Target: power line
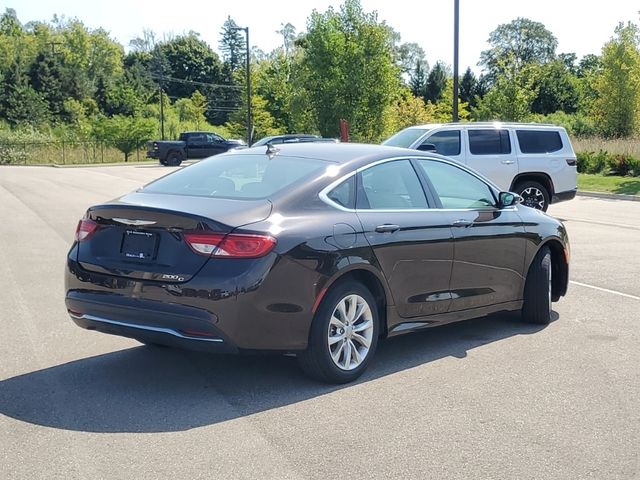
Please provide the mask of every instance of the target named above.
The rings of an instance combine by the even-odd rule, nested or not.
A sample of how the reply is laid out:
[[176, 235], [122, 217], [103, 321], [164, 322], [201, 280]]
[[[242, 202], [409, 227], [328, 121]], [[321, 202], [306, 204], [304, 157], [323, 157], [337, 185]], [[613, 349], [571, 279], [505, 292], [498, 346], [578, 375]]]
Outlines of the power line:
[[180, 83], [191, 85], [205, 86], [208, 87], [225, 88], [238, 90], [242, 90], [243, 87], [239, 86], [232, 85], [228, 85], [209, 83], [196, 81], [183, 79], [150, 73], [149, 76], [152, 78], [159, 80], [166, 80], [171, 82]]

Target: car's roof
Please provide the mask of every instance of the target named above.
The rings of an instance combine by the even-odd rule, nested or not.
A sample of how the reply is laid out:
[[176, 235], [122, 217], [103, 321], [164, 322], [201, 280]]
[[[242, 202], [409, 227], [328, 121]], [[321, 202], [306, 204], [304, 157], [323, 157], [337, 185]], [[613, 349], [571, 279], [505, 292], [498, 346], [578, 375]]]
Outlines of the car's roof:
[[[309, 142], [305, 143], [277, 144], [273, 146], [277, 155], [297, 157], [321, 160], [334, 163], [343, 164], [354, 162], [358, 164], [366, 164], [377, 160], [396, 156], [401, 157], [420, 157], [440, 158], [437, 154], [421, 152], [413, 149], [370, 144]], [[228, 152], [223, 155], [252, 154], [267, 154], [267, 145]]]
[[494, 122], [467, 122], [445, 123], [434, 123], [418, 125], [407, 127], [407, 129], [423, 129], [428, 130], [445, 127], [470, 128], [480, 127], [503, 128], [505, 127], [510, 128], [532, 128], [547, 129], [551, 128], [558, 129], [562, 129], [563, 127], [557, 125], [544, 123], [530, 123], [508, 122], [492, 121]]

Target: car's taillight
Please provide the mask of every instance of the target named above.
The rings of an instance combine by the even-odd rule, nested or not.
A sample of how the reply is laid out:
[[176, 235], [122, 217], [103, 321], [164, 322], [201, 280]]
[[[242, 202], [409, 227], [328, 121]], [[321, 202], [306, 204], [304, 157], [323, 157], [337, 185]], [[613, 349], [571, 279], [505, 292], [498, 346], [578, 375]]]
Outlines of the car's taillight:
[[83, 218], [78, 223], [75, 234], [75, 240], [79, 242], [85, 241], [91, 237], [98, 228], [98, 224], [91, 219]]
[[574, 158], [567, 158], [566, 161], [567, 165], [572, 166], [576, 166], [577, 162], [578, 161]]
[[234, 258], [255, 258], [263, 256], [272, 250], [276, 243], [276, 241], [273, 237], [265, 235], [241, 234], [228, 234], [228, 235], [213, 233], [209, 234], [201, 233], [184, 233], [185, 240], [192, 250], [196, 253], [207, 256]]

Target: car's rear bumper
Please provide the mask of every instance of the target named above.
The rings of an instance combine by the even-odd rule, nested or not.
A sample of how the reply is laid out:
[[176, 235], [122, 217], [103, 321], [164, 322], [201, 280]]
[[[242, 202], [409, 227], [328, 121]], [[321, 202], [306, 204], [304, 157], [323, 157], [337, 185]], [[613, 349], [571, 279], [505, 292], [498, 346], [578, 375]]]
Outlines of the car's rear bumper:
[[557, 192], [553, 195], [552, 202], [552, 203], [556, 203], [558, 202], [571, 200], [576, 197], [577, 192], [577, 188], [567, 191], [561, 192]]
[[105, 333], [133, 338], [148, 343], [155, 343], [188, 349], [222, 353], [238, 353], [238, 347], [214, 325], [217, 320], [214, 315], [201, 309], [182, 305], [173, 305], [150, 300], [135, 299], [114, 295], [74, 291], [69, 291], [65, 299], [68, 312], [72, 320], [80, 327]]
[[151, 150], [153, 151], [147, 151], [146, 156], [147, 158], [158, 159], [159, 159], [159, 151], [155, 151]]
[[204, 336], [184, 333], [180, 330], [142, 325], [86, 314], [80, 314], [73, 312], [69, 312], [72, 319], [77, 325], [88, 330], [94, 330], [99, 332], [132, 338], [147, 343], [153, 343], [191, 350], [205, 351], [212, 353], [238, 353], [238, 348], [219, 337]]

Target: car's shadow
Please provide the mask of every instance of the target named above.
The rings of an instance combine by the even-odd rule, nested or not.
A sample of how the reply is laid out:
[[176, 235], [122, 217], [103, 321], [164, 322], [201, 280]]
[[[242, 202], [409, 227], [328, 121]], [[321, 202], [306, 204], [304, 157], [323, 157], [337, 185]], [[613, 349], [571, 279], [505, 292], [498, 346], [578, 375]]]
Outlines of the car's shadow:
[[[221, 422], [298, 402], [350, 386], [323, 385], [308, 379], [300, 371], [295, 358], [282, 356], [215, 356], [155, 347], [142, 346], [79, 360], [0, 381], [0, 413], [18, 420], [60, 429], [96, 432], [161, 432], [180, 431]], [[522, 324], [516, 314], [501, 314], [480, 319], [449, 325], [390, 339], [381, 343], [372, 365], [357, 383], [367, 382], [449, 356], [464, 358], [471, 349], [517, 335], [536, 333], [544, 327]]]

